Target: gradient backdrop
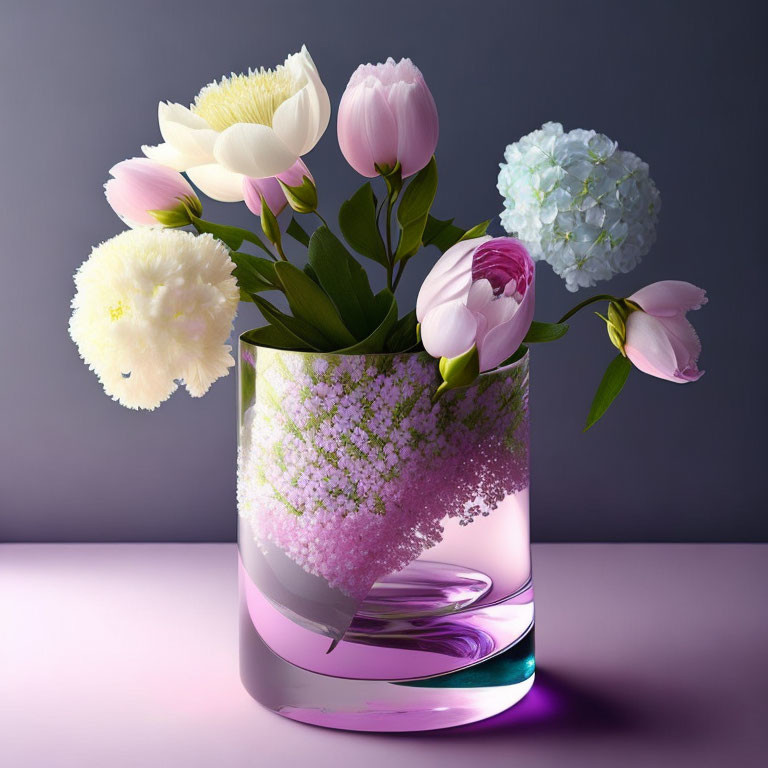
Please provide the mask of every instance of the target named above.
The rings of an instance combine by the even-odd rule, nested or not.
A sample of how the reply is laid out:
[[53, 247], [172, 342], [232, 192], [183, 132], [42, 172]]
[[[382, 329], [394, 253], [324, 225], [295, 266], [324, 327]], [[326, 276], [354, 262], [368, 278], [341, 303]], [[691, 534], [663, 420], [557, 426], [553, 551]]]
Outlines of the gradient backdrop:
[[[763, 3], [639, 2], [477, 2], [230, 0], [132, 0], [128, 2], [3, 1], [0, 28], [0, 145], [2, 152], [0, 347], [0, 541], [231, 540], [235, 535], [235, 376], [219, 381], [202, 401], [180, 392], [153, 414], [127, 411], [104, 395], [94, 375], [82, 364], [66, 332], [74, 271], [95, 244], [122, 230], [101, 194], [109, 166], [159, 139], [155, 107], [162, 98], [188, 103], [202, 85], [223, 74], [278, 63], [306, 42], [336, 106], [351, 72], [362, 62], [409, 55], [424, 72], [442, 117], [438, 155], [441, 183], [434, 213], [470, 225], [501, 211], [495, 176], [506, 145], [548, 120], [604, 132], [647, 161], [664, 200], [657, 246], [636, 271], [609, 284], [619, 296], [661, 278], [687, 279], [709, 289], [710, 304], [693, 318], [703, 340], [705, 377], [695, 385], [676, 386], [635, 373], [607, 418], [586, 436], [580, 432], [594, 389], [614, 352], [598, 319], [585, 312], [563, 344], [535, 349], [532, 373], [533, 463], [533, 533], [537, 540], [766, 540], [764, 288], [768, 281], [765, 217], [765, 7]], [[307, 159], [320, 187], [322, 211], [330, 212], [361, 183], [335, 145], [335, 112], [326, 137]], [[575, 299], [544, 264], [538, 274], [537, 317], [555, 320]], [[255, 224], [245, 206], [206, 203], [206, 217], [230, 223]], [[414, 261], [402, 293], [412, 299], [435, 254]], [[254, 308], [244, 308], [238, 319], [238, 332], [259, 323]]]

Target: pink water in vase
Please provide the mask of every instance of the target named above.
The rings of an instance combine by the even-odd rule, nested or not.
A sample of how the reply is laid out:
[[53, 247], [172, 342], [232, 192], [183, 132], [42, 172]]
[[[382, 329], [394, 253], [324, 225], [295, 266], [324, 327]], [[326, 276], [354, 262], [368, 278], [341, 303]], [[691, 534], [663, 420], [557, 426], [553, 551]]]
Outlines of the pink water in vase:
[[240, 340], [240, 437], [238, 493], [240, 516], [241, 672], [245, 686], [258, 701], [285, 716], [319, 725], [356, 730], [401, 731], [446, 727], [481, 719], [508, 708], [525, 695], [533, 681], [533, 610], [528, 527], [528, 380], [527, 357], [433, 403], [438, 380], [435, 361], [422, 354], [347, 356], [296, 353], [254, 347]]

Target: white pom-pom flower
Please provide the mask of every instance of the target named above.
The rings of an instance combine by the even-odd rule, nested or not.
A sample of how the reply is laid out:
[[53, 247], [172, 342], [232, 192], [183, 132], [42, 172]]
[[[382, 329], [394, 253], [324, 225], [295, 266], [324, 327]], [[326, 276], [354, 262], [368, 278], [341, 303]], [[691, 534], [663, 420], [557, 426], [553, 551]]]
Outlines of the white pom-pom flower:
[[69, 329], [83, 359], [97, 375], [107, 393], [126, 407], [154, 409], [175, 391], [182, 382], [192, 396], [201, 397], [216, 379], [227, 374], [234, 361], [228, 341], [239, 298], [239, 290], [232, 272], [235, 267], [224, 244], [207, 234], [199, 236], [179, 230], [136, 229], [124, 232], [96, 247], [75, 275], [76, 290]]
[[504, 199], [504, 210], [500, 218], [505, 230], [519, 238], [527, 247], [533, 259], [547, 261], [572, 292], [632, 270], [653, 245], [660, 203], [658, 190], [649, 176], [647, 164], [630, 152], [618, 150], [617, 144], [604, 135], [580, 129], [564, 132], [561, 124], [550, 122], [507, 147], [498, 180], [498, 188]]

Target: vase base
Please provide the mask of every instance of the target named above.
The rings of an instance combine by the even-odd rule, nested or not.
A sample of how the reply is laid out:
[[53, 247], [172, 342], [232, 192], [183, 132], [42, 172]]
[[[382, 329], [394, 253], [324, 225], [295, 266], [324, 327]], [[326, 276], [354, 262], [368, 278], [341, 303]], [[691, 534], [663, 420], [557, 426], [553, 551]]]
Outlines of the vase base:
[[273, 652], [264, 642], [254, 627], [247, 609], [241, 609], [240, 625], [241, 663], [241, 679], [249, 694], [267, 708], [285, 717], [309, 724], [335, 729], [378, 732], [407, 732], [439, 729], [472, 723], [500, 713], [514, 705], [526, 695], [533, 685], [533, 626], [512, 646], [482, 662], [451, 673], [407, 681], [365, 680], [335, 677], [309, 671], [288, 662]]

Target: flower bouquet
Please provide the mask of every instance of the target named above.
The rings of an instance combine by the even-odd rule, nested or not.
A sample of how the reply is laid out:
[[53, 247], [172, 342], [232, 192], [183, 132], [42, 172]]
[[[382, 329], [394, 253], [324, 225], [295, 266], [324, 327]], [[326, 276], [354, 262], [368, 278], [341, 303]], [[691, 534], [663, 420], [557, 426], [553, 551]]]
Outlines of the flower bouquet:
[[[430, 213], [437, 190], [438, 114], [421, 72], [407, 59], [357, 68], [337, 108], [338, 140], [344, 157], [367, 181], [342, 204], [332, 227], [320, 213], [318, 186], [304, 159], [327, 129], [331, 112], [328, 94], [305, 47], [275, 69], [233, 74], [203, 88], [189, 108], [172, 102], [159, 104], [160, 143], [112, 167], [105, 198], [130, 229], [95, 248], [77, 273], [70, 334], [109, 395], [129, 408], [155, 409], [182, 384], [197, 397], [236, 364], [227, 341], [239, 301], [255, 304], [265, 322], [239, 338], [239, 440], [238, 481], [242, 680], [249, 691], [266, 706], [293, 719], [340, 728], [372, 730], [418, 730], [466, 723], [497, 713], [517, 702], [534, 684], [533, 605], [528, 524], [528, 347], [565, 337], [571, 316], [598, 302], [608, 338], [618, 351], [600, 382], [585, 423], [590, 429], [618, 395], [633, 365], [645, 373], [682, 384], [699, 378], [699, 341], [685, 314], [705, 304], [704, 291], [686, 282], [666, 281], [644, 287], [627, 298], [602, 293], [579, 303], [556, 322], [534, 321], [536, 261], [547, 261], [572, 292], [632, 269], [653, 245], [660, 200], [645, 163], [603, 135], [549, 123], [507, 147], [498, 180], [505, 236], [491, 236], [488, 220], [467, 229]], [[195, 187], [214, 200], [244, 203], [260, 222], [260, 232], [206, 220]], [[435, 259], [413, 308], [398, 306], [397, 292], [412, 258]], [[386, 285], [375, 293], [364, 264]]]

